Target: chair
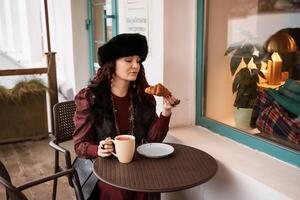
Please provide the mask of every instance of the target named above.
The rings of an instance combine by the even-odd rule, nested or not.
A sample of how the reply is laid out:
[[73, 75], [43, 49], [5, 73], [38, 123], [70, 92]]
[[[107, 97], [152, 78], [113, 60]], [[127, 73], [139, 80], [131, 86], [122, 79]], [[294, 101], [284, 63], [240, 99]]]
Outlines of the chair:
[[50, 181], [64, 176], [71, 175], [74, 177], [73, 182], [75, 183], [73, 183], [75, 190], [76, 198], [79, 200], [83, 200], [83, 196], [81, 188], [79, 183], [79, 179], [76, 170], [72, 168], [58, 173], [29, 182], [19, 186], [15, 186], [12, 184], [10, 176], [7, 170], [1, 160], [0, 161], [0, 185], [4, 186], [6, 190], [6, 199], [15, 200], [25, 200], [29, 199], [21, 192], [24, 190], [37, 185]]
[[[54, 131], [54, 136], [55, 138], [51, 141], [50, 141], [49, 145], [55, 149], [55, 173], [56, 173], [65, 169], [69, 169], [72, 168], [71, 158], [70, 153], [70, 151], [58, 145], [61, 143], [72, 139], [72, 136], [74, 132], [75, 128], [74, 121], [73, 123], [73, 118], [76, 108], [75, 102], [73, 101], [66, 101], [64, 102], [58, 103], [54, 105], [53, 109]], [[65, 168], [61, 166], [59, 162], [59, 154], [60, 152], [64, 154], [65, 158], [65, 163], [66, 167]], [[56, 200], [57, 185], [57, 181], [55, 178], [53, 185], [53, 193], [52, 200]], [[149, 193], [148, 200], [157, 199], [157, 196], [161, 194], [158, 193]], [[73, 188], [72, 180], [72, 176], [69, 176], [69, 183]], [[85, 191], [84, 187], [83, 187], [82, 191]]]
[[[55, 162], [54, 171], [55, 173], [68, 169], [72, 168], [71, 160], [70, 151], [58, 145], [61, 143], [72, 139], [72, 135], [75, 129], [75, 127], [73, 121], [73, 117], [76, 109], [74, 101], [65, 101], [67, 102], [63, 102], [55, 104], [53, 108], [54, 132], [54, 138], [53, 140], [49, 142], [49, 145], [54, 148], [55, 152]], [[57, 185], [57, 179], [54, 179], [53, 186], [53, 194], [52, 199], [54, 200], [56, 199]], [[59, 162], [59, 153], [63, 153], [65, 158], [65, 167], [62, 167]], [[72, 176], [69, 176], [69, 183], [73, 188], [72, 177]]]

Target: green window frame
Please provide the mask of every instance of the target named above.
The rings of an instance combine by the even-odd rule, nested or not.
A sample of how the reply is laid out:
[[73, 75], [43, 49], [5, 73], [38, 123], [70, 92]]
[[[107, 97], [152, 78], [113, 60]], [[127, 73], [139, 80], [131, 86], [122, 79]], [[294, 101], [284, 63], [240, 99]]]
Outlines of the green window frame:
[[207, 128], [212, 131], [245, 145], [258, 150], [286, 162], [300, 167], [300, 153], [270, 141], [265, 140], [236, 129], [213, 120], [209, 119], [204, 116], [203, 108], [204, 102], [204, 88], [205, 83], [204, 70], [204, 56], [205, 44], [204, 40], [205, 26], [205, 6], [206, 0], [197, 0], [197, 26], [196, 63], [196, 124]]
[[[89, 72], [90, 78], [92, 78], [94, 74], [94, 56], [93, 56], [95, 52], [94, 51], [94, 34], [93, 32], [94, 28], [93, 21], [92, 0], [88, 0], [87, 3], [88, 12], [88, 16], [86, 20], [86, 28], [88, 32], [89, 44]], [[103, 29], [104, 37], [104, 41], [105, 43], [107, 39], [106, 32], [107, 34], [106, 28], [107, 30], [106, 22], [106, 18], [111, 18], [112, 20], [112, 36], [113, 36], [117, 35], [119, 31], [118, 28], [118, 0], [111, 0], [112, 8], [112, 15], [106, 15], [106, 13], [103, 14]]]

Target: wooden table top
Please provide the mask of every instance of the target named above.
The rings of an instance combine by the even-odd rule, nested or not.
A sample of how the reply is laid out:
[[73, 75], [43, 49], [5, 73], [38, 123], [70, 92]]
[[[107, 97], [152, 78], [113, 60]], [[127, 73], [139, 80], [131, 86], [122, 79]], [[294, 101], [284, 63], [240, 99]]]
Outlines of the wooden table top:
[[204, 183], [210, 179], [216, 174], [217, 168], [217, 163], [215, 159], [207, 153], [195, 148], [179, 144], [170, 144], [175, 150], [173, 154], [163, 158], [149, 158], [139, 155], [136, 151], [132, 162], [127, 164], [119, 163], [116, 157], [112, 156], [105, 158], [100, 157], [95, 160], [93, 169], [96, 176], [102, 181], [113, 186], [133, 191], [150, 192], [171, 192], [186, 189]]

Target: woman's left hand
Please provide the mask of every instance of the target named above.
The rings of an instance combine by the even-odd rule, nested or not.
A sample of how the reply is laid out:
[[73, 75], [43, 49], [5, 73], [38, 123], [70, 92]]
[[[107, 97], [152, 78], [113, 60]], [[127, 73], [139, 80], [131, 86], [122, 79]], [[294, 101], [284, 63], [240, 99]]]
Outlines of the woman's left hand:
[[174, 105], [173, 107], [171, 103], [170, 100], [167, 100], [169, 99], [164, 97], [163, 100], [163, 106], [162, 115], [166, 117], [169, 117], [170, 116], [172, 112], [172, 108], [176, 107]]
[[104, 140], [101, 140], [99, 143], [98, 150], [97, 152], [98, 156], [102, 157], [106, 157], [111, 156], [114, 149], [113, 150], [113, 145], [111, 141], [111, 138], [109, 137]]

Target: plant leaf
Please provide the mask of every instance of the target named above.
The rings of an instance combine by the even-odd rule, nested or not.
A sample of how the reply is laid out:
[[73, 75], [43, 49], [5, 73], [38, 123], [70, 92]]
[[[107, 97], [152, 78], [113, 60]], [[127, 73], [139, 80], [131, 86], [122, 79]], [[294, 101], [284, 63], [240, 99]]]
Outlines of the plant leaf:
[[252, 57], [244, 57], [244, 61], [246, 65], [247, 64], [248, 65]]
[[232, 86], [232, 89], [233, 95], [236, 91], [237, 92], [239, 86], [240, 78], [239, 74], [237, 74], [234, 79]]
[[239, 43], [234, 43], [229, 46], [226, 50], [224, 55], [227, 56], [233, 52], [235, 50], [239, 48], [242, 44], [241, 42], [237, 42]]
[[237, 49], [233, 55], [234, 58], [234, 56], [239, 57], [243, 57], [244, 60], [247, 65], [253, 56], [254, 48], [255, 47], [251, 44], [246, 44], [242, 46], [241, 46]]
[[230, 67], [232, 76], [234, 75], [240, 63], [241, 63], [242, 57], [232, 57], [230, 63]]
[[252, 70], [257, 72], [250, 73], [252, 72], [247, 68], [242, 68], [236, 75], [235, 79], [233, 83], [233, 89], [236, 89], [236, 100], [235, 98], [234, 106], [235, 106], [239, 108], [251, 108], [255, 99], [257, 95], [257, 94], [258, 70], [256, 69]]
[[258, 74], [259, 70], [257, 69], [250, 69], [250, 75], [252, 76]]
[[232, 52], [238, 48], [237, 46], [231, 46], [227, 48], [225, 52], [224, 56], [227, 56]]
[[237, 105], [241, 104], [241, 101], [239, 100], [241, 100], [243, 95], [245, 92], [246, 88], [241, 86], [240, 86], [238, 91], [237, 92], [236, 98], [235, 101], [235, 106], [237, 103]]
[[264, 50], [262, 46], [262, 45], [256, 43], [252, 46], [254, 46], [256, 50], [257, 50], [261, 53], [265, 52], [264, 51]]

